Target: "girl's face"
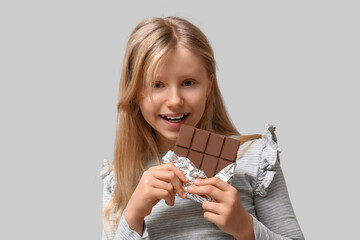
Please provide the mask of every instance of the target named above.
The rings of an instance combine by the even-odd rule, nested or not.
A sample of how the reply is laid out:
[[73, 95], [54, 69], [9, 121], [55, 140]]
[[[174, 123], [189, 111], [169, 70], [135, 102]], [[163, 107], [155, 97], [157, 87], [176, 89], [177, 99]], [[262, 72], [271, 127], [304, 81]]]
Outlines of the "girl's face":
[[173, 148], [179, 132], [180, 126], [183, 124], [194, 126], [199, 122], [205, 110], [206, 100], [210, 93], [213, 79], [213, 74], [209, 75], [204, 66], [202, 59], [186, 48], [181, 46], [176, 46], [166, 55], [155, 74], [155, 80], [153, 84], [151, 94], [147, 94], [145, 90], [141, 95], [139, 102], [140, 109], [144, 118], [148, 123], [155, 130], [158, 148], [160, 152], [164, 152]]

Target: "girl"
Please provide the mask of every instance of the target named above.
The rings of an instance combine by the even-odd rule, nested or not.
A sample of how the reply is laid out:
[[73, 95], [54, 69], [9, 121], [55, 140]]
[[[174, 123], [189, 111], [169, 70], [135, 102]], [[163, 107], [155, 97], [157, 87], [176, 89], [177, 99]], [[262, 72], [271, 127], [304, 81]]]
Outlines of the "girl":
[[[118, 105], [118, 117], [113, 164], [105, 162], [101, 175], [104, 183], [104, 230], [103, 239], [288, 239], [304, 239], [292, 208], [278, 159], [279, 152], [273, 127], [269, 127], [262, 136], [240, 136], [227, 115], [217, 83], [214, 55], [206, 36], [195, 26], [183, 19], [175, 17], [149, 18], [140, 23], [133, 31], [129, 39], [123, 64]], [[180, 169], [171, 164], [161, 164], [161, 158], [168, 150], [172, 150], [182, 123], [227, 136], [237, 137], [242, 144], [239, 149], [234, 177], [231, 185], [215, 177], [198, 181], [187, 189], [189, 193], [211, 196], [216, 202], [205, 201], [202, 205], [186, 198], [187, 194], [181, 184], [188, 181]]]

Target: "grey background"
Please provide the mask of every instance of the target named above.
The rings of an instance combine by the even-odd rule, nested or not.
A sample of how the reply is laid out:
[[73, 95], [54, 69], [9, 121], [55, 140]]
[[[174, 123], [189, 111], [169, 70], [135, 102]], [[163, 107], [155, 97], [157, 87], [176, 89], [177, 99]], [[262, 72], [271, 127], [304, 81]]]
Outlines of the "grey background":
[[359, 137], [358, 90], [360, 54], [359, 43], [359, 4], [355, 1], [214, 1], [133, 1], [125, 3], [118, 1], [63, 1], [0, 1], [0, 96], [1, 122], [0, 127], [1, 191], [0, 218], [1, 222], [0, 239], [101, 239], [101, 210], [102, 184], [98, 175], [103, 158], [112, 159], [116, 117], [116, 104], [121, 66], [127, 37], [138, 22], [147, 17], [175, 15], [187, 18], [204, 31], [214, 48], [218, 66], [218, 78], [230, 115], [242, 134], [263, 133], [268, 122], [276, 125], [279, 144], [282, 149], [281, 161], [294, 208], [306, 239], [354, 239], [357, 235], [359, 207], [358, 180], [358, 151]]

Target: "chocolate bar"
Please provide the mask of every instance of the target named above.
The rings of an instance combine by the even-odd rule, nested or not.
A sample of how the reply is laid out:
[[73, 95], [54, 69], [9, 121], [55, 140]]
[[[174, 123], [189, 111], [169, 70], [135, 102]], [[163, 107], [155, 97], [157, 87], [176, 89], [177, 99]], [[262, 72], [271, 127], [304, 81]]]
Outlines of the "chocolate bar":
[[204, 171], [205, 175], [208, 177], [213, 177], [224, 168], [230, 164], [236, 162], [237, 153], [240, 143], [238, 140], [228, 137], [183, 124], [180, 129], [179, 135], [174, 148], [174, 152], [179, 156], [188, 158], [198, 168]]

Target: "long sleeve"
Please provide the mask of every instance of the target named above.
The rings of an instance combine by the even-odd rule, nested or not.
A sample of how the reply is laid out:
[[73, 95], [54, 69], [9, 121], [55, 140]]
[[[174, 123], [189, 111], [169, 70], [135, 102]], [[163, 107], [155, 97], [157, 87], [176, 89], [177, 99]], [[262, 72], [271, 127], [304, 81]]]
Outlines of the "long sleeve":
[[[109, 227], [103, 228], [102, 239], [105, 240], [136, 240], [149, 239], [147, 229], [145, 224], [144, 227], [143, 236], [140, 236], [137, 232], [132, 230], [129, 226], [125, 218], [123, 213], [120, 220], [115, 232]], [[116, 184], [115, 180], [114, 173], [111, 168], [111, 164], [105, 159], [103, 165], [103, 169], [100, 174], [103, 181], [103, 203], [102, 205], [103, 213], [113, 194], [115, 184]], [[114, 219], [114, 213], [111, 218]]]
[[146, 227], [145, 225], [144, 228], [143, 236], [140, 236], [137, 232], [132, 230], [129, 226], [125, 218], [124, 219], [124, 214], [122, 214], [119, 224], [117, 228], [115, 236], [113, 239], [114, 240], [137, 240], [150, 239], [147, 232]]
[[254, 231], [256, 239], [260, 240], [272, 239], [270, 240], [291, 239], [305, 239], [298, 223], [291, 204], [288, 193], [285, 181], [279, 162], [277, 161], [275, 166], [276, 170], [276, 173], [272, 182], [267, 189], [267, 194], [263, 197], [259, 195], [255, 195], [254, 203], [257, 219], [253, 217], [254, 227]]

